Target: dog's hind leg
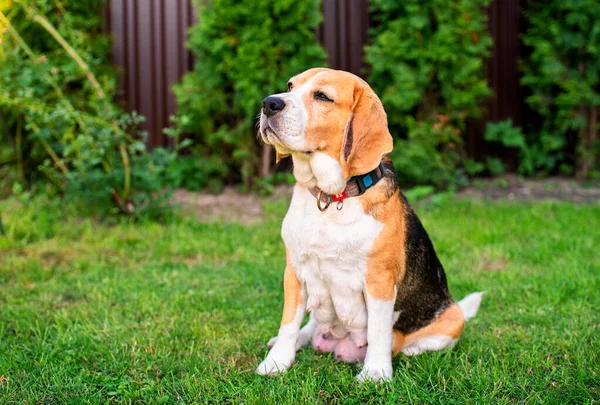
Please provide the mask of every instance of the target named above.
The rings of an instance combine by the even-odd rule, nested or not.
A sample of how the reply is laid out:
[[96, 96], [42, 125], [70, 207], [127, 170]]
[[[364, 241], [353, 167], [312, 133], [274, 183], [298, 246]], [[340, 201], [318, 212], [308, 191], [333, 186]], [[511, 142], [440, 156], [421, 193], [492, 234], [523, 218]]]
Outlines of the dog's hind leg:
[[[442, 312], [433, 322], [425, 327], [405, 336], [400, 351], [408, 356], [417, 355], [427, 351], [434, 351], [452, 348], [457, 342], [461, 334], [465, 320], [462, 312], [460, 308], [457, 304], [453, 304]], [[396, 331], [395, 335], [401, 333]], [[399, 345], [394, 345], [396, 349]]]

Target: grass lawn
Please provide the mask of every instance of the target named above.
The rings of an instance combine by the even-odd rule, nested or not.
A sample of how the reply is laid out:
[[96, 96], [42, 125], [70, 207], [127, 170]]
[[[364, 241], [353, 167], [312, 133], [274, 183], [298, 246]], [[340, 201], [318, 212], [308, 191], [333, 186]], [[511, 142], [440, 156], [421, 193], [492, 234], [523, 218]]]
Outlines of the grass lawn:
[[200, 223], [191, 217], [173, 219], [166, 224], [121, 222], [109, 225], [69, 217], [57, 204], [25, 203], [10, 200], [0, 202], [7, 237], [0, 237], [0, 403], [246, 403], [250, 404], [475, 403], [592, 403], [600, 400], [600, 206], [547, 203], [518, 204], [495, 202], [450, 201], [416, 207], [447, 272], [451, 292], [457, 300], [474, 291], [487, 291], [477, 317], [466, 325], [461, 341], [452, 351], [395, 358], [392, 385], [357, 384], [354, 379], [358, 368], [309, 349], [302, 349], [289, 373], [280, 377], [261, 377], [252, 372], [267, 353], [266, 342], [276, 334], [281, 313], [284, 249], [278, 232], [287, 207], [284, 201], [266, 206], [266, 220], [254, 224]]

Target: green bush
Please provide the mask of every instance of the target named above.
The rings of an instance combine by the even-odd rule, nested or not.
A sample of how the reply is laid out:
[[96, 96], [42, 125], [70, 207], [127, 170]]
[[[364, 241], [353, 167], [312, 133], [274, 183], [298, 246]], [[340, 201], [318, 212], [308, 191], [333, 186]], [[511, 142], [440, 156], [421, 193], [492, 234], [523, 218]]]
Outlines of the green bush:
[[521, 83], [532, 93], [526, 100], [530, 107], [541, 116], [541, 127], [533, 128], [527, 140], [533, 158], [535, 170], [550, 173], [558, 169], [569, 174], [575, 169], [582, 178], [597, 173], [599, 169], [600, 140], [598, 136], [598, 116], [600, 105], [600, 2], [593, 0], [549, 0], [544, 2], [528, 1], [525, 13], [528, 28], [522, 41], [531, 48], [531, 55], [522, 61], [523, 77]]
[[[212, 182], [232, 182], [243, 181], [245, 186], [249, 186], [253, 177], [258, 174], [259, 154], [255, 132], [255, 120], [263, 98], [270, 94], [285, 91], [287, 81], [291, 76], [311, 67], [323, 65], [325, 56], [323, 49], [316, 41], [315, 30], [321, 19], [320, 0], [266, 0], [262, 1], [246, 0], [197, 0], [199, 23], [190, 30], [188, 48], [197, 56], [194, 70], [184, 76], [180, 84], [174, 87], [179, 107], [176, 119], [177, 132], [190, 134], [196, 145], [197, 163], [206, 177], [199, 185], [207, 186]], [[221, 164], [214, 165], [215, 160]]]
[[[6, 157], [8, 149], [14, 158], [16, 177], [22, 184], [41, 190], [52, 184], [54, 189], [88, 213], [103, 215], [120, 212], [135, 215], [155, 215], [166, 209], [163, 179], [164, 166], [174, 155], [163, 150], [147, 153], [144, 146], [144, 134], [137, 129], [144, 117], [126, 114], [114, 104], [115, 75], [108, 58], [109, 40], [102, 32], [103, 26], [102, 10], [105, 5], [101, 0], [13, 0], [10, 8], [0, 15], [0, 26], [3, 30], [0, 57], [0, 121], [2, 158]], [[41, 178], [45, 179], [46, 187], [40, 187]]]
[[467, 120], [481, 116], [483, 100], [490, 95], [485, 76], [485, 60], [488, 56], [492, 42], [487, 29], [485, 7], [490, 0], [461, 0], [450, 2], [443, 0], [433, 0], [425, 2], [418, 0], [371, 0], [370, 5], [375, 28], [371, 32], [371, 45], [366, 47], [366, 59], [371, 65], [369, 81], [379, 95], [386, 108], [391, 132], [397, 136], [392, 158], [403, 182], [410, 184], [431, 184], [439, 186], [462, 184], [466, 179], [462, 138]]

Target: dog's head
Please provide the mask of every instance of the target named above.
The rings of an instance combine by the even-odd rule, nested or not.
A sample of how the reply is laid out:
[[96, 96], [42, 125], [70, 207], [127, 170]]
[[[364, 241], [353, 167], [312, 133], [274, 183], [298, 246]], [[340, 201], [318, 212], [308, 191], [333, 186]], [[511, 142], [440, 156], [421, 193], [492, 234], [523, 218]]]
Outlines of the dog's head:
[[380, 100], [367, 83], [351, 73], [323, 68], [314, 68], [306, 71], [290, 79], [288, 83], [288, 92], [271, 95], [263, 100], [260, 122], [260, 133], [263, 141], [274, 146], [279, 156], [292, 155], [294, 159], [294, 174], [297, 180], [311, 186], [317, 186], [329, 194], [342, 192], [349, 177], [366, 173], [376, 168], [384, 154], [391, 152], [393, 144], [387, 125], [387, 117]]

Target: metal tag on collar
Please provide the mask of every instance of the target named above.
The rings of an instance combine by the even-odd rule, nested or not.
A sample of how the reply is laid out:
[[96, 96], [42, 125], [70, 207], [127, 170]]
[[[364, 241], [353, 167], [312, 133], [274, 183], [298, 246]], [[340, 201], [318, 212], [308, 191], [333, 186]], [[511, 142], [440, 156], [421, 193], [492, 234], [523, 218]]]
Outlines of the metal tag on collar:
[[321, 197], [323, 193], [323, 190], [319, 190], [316, 200], [317, 208], [322, 212], [324, 212], [329, 206], [331, 202], [332, 201], [328, 201], [324, 207], [322, 206], [321, 205]]

